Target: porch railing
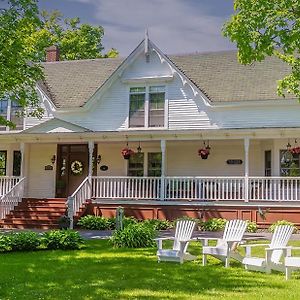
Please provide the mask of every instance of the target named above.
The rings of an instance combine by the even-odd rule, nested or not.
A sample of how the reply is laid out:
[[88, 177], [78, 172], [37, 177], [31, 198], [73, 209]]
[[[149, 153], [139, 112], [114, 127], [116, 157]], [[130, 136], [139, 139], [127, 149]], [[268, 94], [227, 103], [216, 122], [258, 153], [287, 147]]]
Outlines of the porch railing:
[[21, 177], [15, 176], [0, 176], [0, 197], [8, 193], [21, 179]]
[[97, 177], [92, 176], [85, 179], [71, 197], [74, 200], [72, 206], [75, 214], [84, 202], [88, 199], [150, 200], [177, 201], [241, 201], [245, 202], [274, 201], [300, 201], [300, 177], [198, 177], [127, 177], [123, 176]]
[[258, 201], [262, 200], [271, 201], [300, 201], [300, 177], [250, 177], [248, 185], [249, 185], [249, 201]]
[[92, 198], [121, 199], [151, 199], [155, 200], [160, 198], [160, 194], [161, 180], [159, 177], [92, 177]]
[[76, 214], [80, 209], [80, 208], [86, 200], [91, 199], [92, 192], [91, 189], [91, 179], [90, 177], [86, 177], [84, 180], [71, 196], [71, 198], [70, 196], [72, 202], [71, 207], [72, 205], [71, 211], [72, 209], [72, 214]]
[[165, 200], [200, 200], [204, 201], [217, 200], [243, 200], [245, 196], [245, 179], [242, 177], [165, 177]]
[[[18, 176], [18, 180], [15, 181], [15, 185], [12, 185], [13, 180], [8, 184], [7, 182], [5, 185], [5, 189], [7, 192], [3, 195], [1, 196], [0, 201], [0, 219], [4, 219], [7, 214], [16, 207], [20, 201], [21, 203], [24, 194], [25, 178], [19, 178]], [[6, 187], [10, 185], [12, 187], [7, 191]]]

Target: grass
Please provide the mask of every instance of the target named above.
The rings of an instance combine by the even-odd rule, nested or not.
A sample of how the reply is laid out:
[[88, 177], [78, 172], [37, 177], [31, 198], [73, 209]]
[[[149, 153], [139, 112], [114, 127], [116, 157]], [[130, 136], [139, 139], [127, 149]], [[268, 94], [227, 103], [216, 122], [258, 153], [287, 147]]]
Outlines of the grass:
[[[292, 280], [286, 282], [282, 273], [274, 273], [270, 275], [245, 271], [239, 263], [233, 263], [231, 268], [225, 269], [222, 264], [212, 258], [208, 260], [209, 266], [201, 267], [201, 259], [191, 262], [187, 262], [182, 265], [173, 263], [156, 263], [156, 249], [113, 249], [106, 240], [87, 241], [86, 249], [75, 251], [43, 251], [23, 253], [12, 253], [0, 254], [0, 299], [129, 299], [267, 299], [299, 299], [300, 289], [300, 274], [295, 273]], [[201, 250], [198, 243], [191, 243], [191, 253], [199, 255]], [[300, 246], [300, 241], [293, 244]], [[262, 250], [259, 254], [263, 254]]]

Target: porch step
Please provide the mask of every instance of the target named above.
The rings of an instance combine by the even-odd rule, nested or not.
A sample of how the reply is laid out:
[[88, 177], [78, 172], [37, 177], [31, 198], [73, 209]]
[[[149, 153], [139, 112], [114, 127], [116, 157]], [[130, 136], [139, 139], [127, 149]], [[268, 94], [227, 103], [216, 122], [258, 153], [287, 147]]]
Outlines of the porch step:
[[58, 228], [58, 219], [61, 215], [65, 214], [66, 208], [66, 199], [64, 198], [38, 199], [32, 198], [24, 198], [15, 209], [6, 216], [4, 220], [0, 220], [0, 227], [9, 228], [15, 228], [24, 229], [28, 228], [47, 229], [51, 229]]

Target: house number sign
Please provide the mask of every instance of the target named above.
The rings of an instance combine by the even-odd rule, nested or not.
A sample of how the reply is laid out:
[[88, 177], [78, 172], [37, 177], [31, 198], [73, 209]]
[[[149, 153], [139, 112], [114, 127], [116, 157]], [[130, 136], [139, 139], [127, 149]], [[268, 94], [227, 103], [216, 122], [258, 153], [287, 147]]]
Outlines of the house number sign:
[[232, 165], [240, 165], [244, 162], [240, 159], [229, 159], [225, 162], [227, 162], [227, 164]]

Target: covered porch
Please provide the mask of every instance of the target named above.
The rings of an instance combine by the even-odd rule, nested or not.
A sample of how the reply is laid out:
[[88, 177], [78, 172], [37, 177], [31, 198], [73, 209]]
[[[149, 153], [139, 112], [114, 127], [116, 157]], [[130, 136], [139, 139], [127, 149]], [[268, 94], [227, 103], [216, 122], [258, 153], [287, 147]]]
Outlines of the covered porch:
[[[2, 205], [11, 201], [11, 208], [23, 197], [43, 199], [57, 197], [62, 198], [73, 197], [73, 209], [76, 213], [88, 199], [95, 203], [107, 203], [118, 204], [127, 203], [142, 204], [159, 203], [163, 205], [197, 205], [214, 204], [234, 206], [242, 204], [247, 205], [285, 205], [300, 206], [300, 175], [299, 154], [290, 154], [286, 144], [291, 144], [290, 148], [297, 147], [296, 139], [300, 134], [297, 129], [287, 129], [283, 130], [267, 129], [241, 130], [191, 131], [173, 132], [157, 130], [150, 133], [141, 131], [105, 133], [91, 132], [75, 133], [71, 132], [40, 134], [23, 134], [16, 137], [7, 137], [6, 141], [0, 143], [4, 162], [0, 168], [12, 186], [7, 189], [0, 184], [1, 196], [11, 200], [2, 200]], [[126, 147], [134, 152], [128, 159], [124, 159], [122, 152]], [[18, 200], [13, 200], [12, 191], [20, 180], [18, 194]], [[201, 157], [199, 150], [209, 148], [210, 153], [206, 158]], [[74, 168], [74, 162], [80, 162], [81, 167], [79, 174]]]

